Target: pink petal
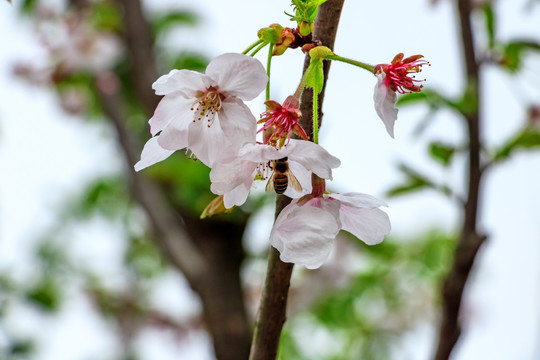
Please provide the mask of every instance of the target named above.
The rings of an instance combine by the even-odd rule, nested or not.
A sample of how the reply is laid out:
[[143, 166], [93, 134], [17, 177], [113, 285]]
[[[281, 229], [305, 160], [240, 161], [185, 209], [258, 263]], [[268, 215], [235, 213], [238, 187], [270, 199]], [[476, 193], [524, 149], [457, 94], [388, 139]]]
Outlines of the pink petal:
[[189, 126], [188, 137], [188, 147], [199, 160], [204, 164], [211, 167], [214, 162], [223, 159], [230, 158], [236, 154], [241, 144], [231, 143], [224, 134], [218, 122], [216, 121], [210, 126], [208, 126], [206, 121], [195, 121]]
[[268, 80], [264, 67], [258, 60], [249, 56], [235, 53], [226, 53], [215, 58], [210, 62], [206, 70], [206, 74], [212, 79], [220, 92], [227, 96], [234, 96], [247, 101], [251, 100], [258, 96], [265, 87]]
[[368, 209], [365, 208], [352, 206], [341, 202], [340, 214], [340, 218], [343, 230], [346, 230], [367, 244], [372, 245], [378, 244], [384, 240], [384, 236], [389, 234], [391, 227], [389, 218], [387, 214], [378, 208]]
[[349, 193], [332, 193], [326, 196], [340, 201], [342, 204], [346, 204], [351, 206], [364, 208], [369, 209], [376, 208], [382, 206], [388, 206], [385, 202], [372, 196], [367, 194], [358, 193]]
[[187, 97], [192, 98], [196, 96], [198, 91], [205, 91], [211, 84], [210, 80], [206, 75], [190, 70], [181, 70], [173, 69], [167, 74], [160, 77], [157, 81], [152, 84], [152, 87], [155, 91], [157, 95], [168, 95], [176, 92], [180, 92]]
[[[328, 257], [331, 251], [334, 239], [338, 234], [340, 226], [339, 221], [336, 217], [337, 208], [332, 211], [327, 211], [323, 209], [306, 204], [300, 206], [295, 202], [291, 202], [280, 214], [276, 220], [270, 236], [270, 242], [280, 253], [281, 260], [285, 262], [290, 262], [304, 266], [310, 269], [314, 269], [320, 267]], [[334, 203], [339, 207], [339, 201]]]
[[375, 86], [373, 99], [375, 104], [375, 109], [378, 115], [382, 120], [385, 126], [387, 131], [392, 138], [394, 138], [394, 124], [397, 119], [398, 110], [395, 106], [397, 101], [397, 97], [396, 93], [389, 88], [384, 82], [384, 73], [377, 75], [378, 81]]
[[175, 151], [166, 150], [159, 146], [157, 137], [153, 137], [146, 143], [143, 149], [141, 156], [141, 160], [134, 165], [135, 171], [139, 171], [149, 166], [166, 159]]
[[248, 107], [239, 99], [233, 98], [229, 98], [224, 101], [221, 109], [218, 115], [219, 120], [219, 124], [228, 140], [239, 147], [245, 143], [254, 143], [256, 139], [257, 124], [255, 118]]
[[320, 145], [308, 141], [300, 140], [295, 140], [293, 139], [285, 149], [290, 160], [297, 162], [320, 177], [326, 179], [332, 179], [332, 169], [340, 166], [340, 160], [329, 153]]
[[187, 99], [182, 95], [178, 93], [165, 96], [159, 103], [155, 111], [153, 116], [149, 121], [152, 136], [155, 136], [160, 131], [161, 131], [170, 124], [173, 123], [175, 127], [182, 129], [187, 127], [192, 120], [193, 116], [189, 109], [191, 106], [191, 101]]

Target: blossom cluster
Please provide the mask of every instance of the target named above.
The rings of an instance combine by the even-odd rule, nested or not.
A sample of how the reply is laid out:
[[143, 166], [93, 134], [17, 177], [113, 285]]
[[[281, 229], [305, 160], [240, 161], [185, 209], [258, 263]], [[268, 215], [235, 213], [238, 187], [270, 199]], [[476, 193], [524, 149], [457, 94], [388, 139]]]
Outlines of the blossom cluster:
[[[268, 180], [267, 191], [272, 189], [293, 199], [277, 218], [270, 235], [270, 243], [279, 251], [282, 260], [314, 268], [320, 267], [330, 254], [334, 240], [340, 230], [348, 231], [369, 245], [380, 243], [390, 231], [390, 222], [386, 213], [378, 209], [386, 203], [369, 195], [357, 193], [326, 193], [325, 180], [332, 180], [332, 170], [340, 166], [340, 160], [316, 143], [312, 142], [298, 121], [302, 116], [298, 91], [282, 104], [271, 100], [265, 102], [267, 108], [258, 121], [245, 103], [257, 97], [267, 85], [268, 77], [263, 65], [255, 58], [242, 54], [228, 53], [217, 57], [210, 62], [204, 74], [188, 70], [174, 70], [158, 79], [153, 85], [156, 94], [163, 96], [152, 117], [149, 121], [152, 138], [145, 144], [140, 161], [134, 166], [137, 171], [163, 160], [177, 150], [184, 149], [186, 154], [199, 160], [210, 168], [211, 191], [217, 195], [226, 210], [244, 204], [257, 180]], [[376, 66], [375, 75], [379, 78], [374, 97], [377, 111], [392, 136], [395, 117], [395, 92], [404, 88], [415, 92], [414, 81], [409, 84], [399, 83], [409, 73], [404, 68], [418, 67], [418, 58], [401, 61], [402, 57], [394, 64]], [[257, 142], [257, 135], [263, 132], [263, 142]], [[291, 139], [291, 133], [296, 134], [300, 139]], [[258, 131], [257, 124], [263, 124]]]

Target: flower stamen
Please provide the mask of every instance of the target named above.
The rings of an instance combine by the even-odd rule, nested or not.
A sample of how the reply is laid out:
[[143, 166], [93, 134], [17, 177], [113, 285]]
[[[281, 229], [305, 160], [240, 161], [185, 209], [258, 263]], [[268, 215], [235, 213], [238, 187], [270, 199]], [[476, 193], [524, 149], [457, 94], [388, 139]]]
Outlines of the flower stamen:
[[423, 85], [419, 85], [417, 84], [426, 80], [424, 79], [418, 80], [413, 74], [421, 72], [424, 65], [430, 66], [429, 62], [425, 60], [422, 60], [423, 55], [415, 55], [405, 58], [403, 53], [399, 53], [394, 58], [390, 64], [380, 64], [375, 66], [374, 71], [376, 75], [384, 73], [385, 75], [383, 82], [394, 91], [401, 94], [412, 92], [420, 92]]
[[199, 121], [206, 118], [208, 128], [213, 124], [215, 115], [220, 111], [224, 97], [217, 89], [211, 86], [205, 92], [201, 92], [197, 99], [193, 104], [193, 106], [189, 109], [194, 112], [195, 115], [193, 119], [193, 122]]

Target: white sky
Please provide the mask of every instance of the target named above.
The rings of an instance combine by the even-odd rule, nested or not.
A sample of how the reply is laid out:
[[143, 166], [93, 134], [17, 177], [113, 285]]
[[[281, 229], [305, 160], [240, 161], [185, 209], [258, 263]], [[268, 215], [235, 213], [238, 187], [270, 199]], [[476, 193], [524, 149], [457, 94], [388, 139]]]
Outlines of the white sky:
[[[55, 107], [56, 99], [44, 91], [19, 83], [9, 73], [9, 65], [16, 59], [43, 59], [29, 32], [23, 29], [7, 2], [0, 3], [0, 138], [0, 267], [24, 264], [18, 271], [33, 271], [22, 255], [29, 248], [33, 233], [53, 221], [48, 213], [66, 193], [75, 193], [90, 174], [111, 172], [120, 163], [113, 148], [105, 140], [107, 133], [67, 116]], [[468, 327], [453, 358], [457, 360], [490, 359], [539, 360], [540, 316], [540, 194], [538, 190], [540, 154], [518, 154], [508, 162], [486, 175], [480, 221], [489, 238], [479, 258], [464, 303]], [[446, 113], [437, 116], [426, 133], [416, 138], [413, 132], [426, 110], [409, 108], [400, 110], [395, 141], [388, 136], [372, 105], [373, 76], [343, 64], [333, 64], [324, 107], [324, 124], [321, 130], [321, 143], [342, 161], [342, 165], [334, 174], [335, 186], [343, 191], [359, 191], [383, 197], [386, 190], [401, 179], [394, 166], [399, 161], [404, 161], [458, 189], [463, 187], [463, 161], [459, 159], [450, 171], [444, 171], [428, 158], [425, 148], [429, 140], [458, 141], [462, 136], [461, 124]], [[450, 2], [441, 0], [438, 6], [428, 6], [428, 0], [382, 0], [369, 2], [350, 0], [345, 5], [335, 49], [338, 54], [371, 63], [388, 62], [399, 51], [409, 55], [422, 53], [433, 65], [422, 73], [428, 80], [426, 85], [449, 95], [458, 94], [462, 84], [459, 49], [456, 38], [456, 20]], [[211, 56], [230, 51], [241, 51], [254, 40], [257, 29], [274, 22], [287, 23], [283, 10], [290, 10], [286, 1], [238, 0], [221, 1], [201, 0], [195, 7], [203, 15], [203, 27], [169, 38], [170, 45], [198, 49]], [[521, 125], [524, 118], [523, 105], [540, 99], [540, 68], [537, 61], [528, 64], [526, 75], [515, 82], [507, 75], [491, 69], [484, 73], [486, 106], [483, 110], [486, 117], [484, 138], [489, 145], [498, 144]], [[455, 229], [459, 222], [457, 209], [439, 196], [427, 192], [420, 195], [388, 200], [394, 235], [400, 237], [413, 236], [431, 228]], [[499, 28], [502, 40], [529, 33], [540, 42], [540, 6], [526, 12], [522, 5], [529, 1], [498, 1], [497, 14], [502, 15]], [[273, 99], [281, 101], [296, 88], [303, 58], [300, 54], [287, 53], [273, 63]], [[429, 328], [414, 347], [406, 347], [403, 359], [426, 359], [430, 353]], [[58, 359], [75, 359], [92, 352], [75, 341], [72, 351]], [[115, 349], [104, 336], [96, 337], [100, 324], [81, 332], [104, 340], [95, 346], [102, 349]], [[60, 341], [74, 322], [67, 322], [51, 333], [51, 344]], [[208, 352], [195, 347], [183, 349], [190, 358], [208, 358]], [[143, 353], [148, 354], [163, 346], [149, 340], [140, 344]], [[146, 1], [150, 9], [166, 8], [171, 1]], [[202, 336], [192, 343], [206, 346], [208, 340]], [[255, 104], [252, 109], [258, 114], [263, 106]], [[83, 312], [86, 305], [81, 301], [78, 306]], [[155, 334], [145, 334], [150, 339], [155, 339]], [[81, 330], [84, 324], [72, 325]]]

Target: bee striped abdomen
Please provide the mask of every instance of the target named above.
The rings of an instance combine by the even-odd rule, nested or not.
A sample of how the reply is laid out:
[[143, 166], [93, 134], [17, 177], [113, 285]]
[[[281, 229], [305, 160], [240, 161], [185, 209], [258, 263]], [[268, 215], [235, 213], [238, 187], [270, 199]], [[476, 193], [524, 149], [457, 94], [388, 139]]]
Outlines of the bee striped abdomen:
[[288, 186], [288, 179], [287, 175], [277, 173], [274, 178], [274, 189], [277, 194], [283, 194], [286, 190]]

